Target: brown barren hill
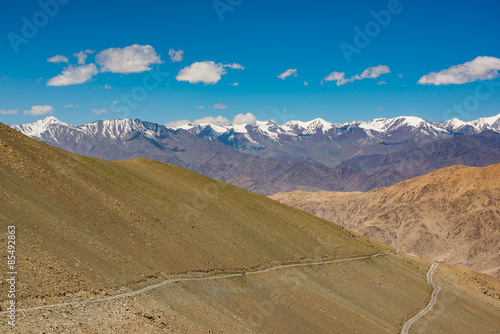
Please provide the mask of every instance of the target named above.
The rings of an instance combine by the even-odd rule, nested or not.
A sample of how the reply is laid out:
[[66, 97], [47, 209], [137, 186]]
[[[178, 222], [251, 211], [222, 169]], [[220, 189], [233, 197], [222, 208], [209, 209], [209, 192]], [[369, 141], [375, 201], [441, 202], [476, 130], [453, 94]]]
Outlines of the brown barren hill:
[[[4, 249], [0, 254], [0, 333], [254, 333], [399, 333], [405, 322], [422, 309], [429, 299], [432, 289], [425, 278], [430, 266], [428, 261], [398, 252], [379, 242], [353, 233], [332, 223], [252, 192], [210, 179], [179, 167], [146, 159], [110, 162], [74, 154], [40, 143], [0, 124], [0, 243]], [[437, 299], [444, 310], [438, 318], [425, 320], [426, 330], [440, 329], [443, 319], [465, 326], [466, 332], [492, 333], [500, 326], [500, 281], [488, 276], [472, 282], [472, 275], [451, 268], [439, 275], [450, 301]], [[10, 225], [16, 225], [16, 297], [8, 297], [11, 286], [4, 278], [7, 271], [7, 230]], [[10, 326], [9, 322], [11, 300], [16, 300], [16, 327]], [[462, 287], [470, 293], [458, 303], [451, 302], [455, 296], [463, 296]]]
[[361, 234], [381, 241], [401, 250], [434, 260], [487, 273], [495, 277], [500, 277], [500, 164], [480, 168], [457, 166], [441, 169], [420, 177], [404, 181], [390, 187], [376, 189], [365, 193], [357, 192], [348, 193], [330, 192], [305, 192], [301, 191], [274, 194], [271, 198], [334, 222]]

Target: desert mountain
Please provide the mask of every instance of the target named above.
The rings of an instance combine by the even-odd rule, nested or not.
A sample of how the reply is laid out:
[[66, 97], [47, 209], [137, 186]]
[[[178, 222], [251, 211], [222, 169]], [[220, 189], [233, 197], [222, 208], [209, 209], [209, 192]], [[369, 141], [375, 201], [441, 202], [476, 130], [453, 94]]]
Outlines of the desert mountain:
[[500, 275], [500, 163], [489, 167], [479, 168], [456, 166], [437, 170], [427, 175], [404, 181], [390, 187], [376, 189], [365, 193], [357, 192], [348, 193], [330, 192], [296, 192], [275, 194], [271, 198], [337, 223], [352, 230], [413, 254], [463, 267], [481, 271], [497, 277]]
[[368, 122], [353, 122], [341, 124], [333, 124], [320, 120], [305, 122], [292, 121], [280, 126], [271, 121], [221, 127], [211, 124], [198, 125], [188, 124], [182, 127], [168, 127], [138, 120], [109, 120], [75, 126], [61, 122], [52, 116], [31, 124], [16, 125], [12, 127], [35, 139], [72, 152], [108, 160], [147, 158], [180, 166], [213, 178], [265, 195], [296, 190], [365, 191], [384, 186], [388, 186], [409, 178], [425, 174], [435, 169], [458, 164], [481, 166], [500, 162], [500, 131], [498, 117], [466, 122], [455, 120], [439, 123], [424, 120], [413, 117], [400, 117], [393, 119], [380, 119]]
[[[208, 178], [176, 166], [143, 159], [109, 162], [64, 151], [36, 141], [0, 124], [0, 220], [2, 230], [7, 231], [7, 225], [16, 225], [17, 293], [17, 325], [13, 330], [4, 313], [0, 319], [0, 332], [29, 333], [47, 332], [118, 333], [200, 333], [205, 332], [250, 333], [343, 333], [350, 332], [390, 333], [399, 332], [403, 324], [426, 304], [432, 290], [426, 279], [429, 261], [399, 253], [391, 253], [370, 257], [391, 250], [387, 245], [352, 233], [329, 222], [248, 191]], [[417, 325], [441, 331], [441, 319], [452, 329], [466, 328], [477, 333], [494, 331], [500, 324], [500, 284], [484, 275], [462, 271], [442, 265], [438, 269], [435, 279], [443, 288], [442, 294], [456, 297], [442, 299], [440, 320], [424, 319]], [[0, 299], [1, 312], [6, 310], [8, 284], [2, 279]], [[0, 268], [6, 274], [7, 255], [4, 251]], [[284, 264], [301, 265], [272, 270], [267, 268]], [[0, 241], [6, 245], [5, 232]], [[335, 259], [342, 262], [323, 263]]]

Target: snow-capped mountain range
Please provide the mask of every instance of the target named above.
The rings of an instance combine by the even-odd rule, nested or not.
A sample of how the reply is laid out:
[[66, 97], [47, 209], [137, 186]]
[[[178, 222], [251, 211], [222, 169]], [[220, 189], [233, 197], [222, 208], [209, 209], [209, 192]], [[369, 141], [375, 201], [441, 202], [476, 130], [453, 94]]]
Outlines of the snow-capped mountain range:
[[427, 173], [435, 169], [457, 164], [472, 166], [484, 166], [500, 162], [500, 115], [464, 122], [456, 119], [444, 122], [427, 121], [417, 117], [398, 117], [390, 119], [377, 119], [367, 122], [351, 122], [335, 124], [319, 119], [306, 122], [292, 121], [280, 125], [273, 121], [258, 121], [252, 124], [221, 125], [189, 123], [176, 127], [129, 119], [100, 121], [79, 125], [66, 124], [53, 117], [48, 117], [30, 124], [9, 125], [14, 129], [43, 142], [72, 152], [108, 160], [147, 158], [174, 164], [217, 179], [266, 195], [281, 191], [308, 190], [363, 191], [393, 184], [402, 180]]
[[137, 131], [150, 138], [154, 138], [167, 132], [180, 130], [184, 130], [210, 140], [217, 139], [228, 135], [243, 134], [250, 142], [259, 143], [253, 138], [253, 134], [259, 134], [272, 140], [279, 141], [288, 137], [300, 139], [302, 137], [314, 135], [339, 136], [357, 129], [361, 129], [370, 137], [383, 139], [403, 129], [409, 133], [419, 131], [430, 136], [434, 136], [438, 134], [463, 134], [470, 135], [490, 131], [500, 133], [500, 114], [492, 117], [469, 121], [463, 121], [456, 119], [443, 122], [435, 122], [412, 116], [402, 116], [394, 118], [379, 118], [367, 122], [357, 121], [342, 123], [331, 123], [320, 118], [305, 122], [292, 120], [280, 126], [274, 120], [260, 121], [250, 124], [239, 124], [219, 125], [208, 123], [190, 123], [180, 126], [165, 126], [140, 120], [122, 119], [117, 119], [93, 122], [80, 125], [71, 125], [60, 121], [54, 117], [50, 116], [32, 123], [17, 125], [10, 124], [9, 126], [31, 137], [44, 140], [51, 136], [57, 143], [58, 131], [62, 128], [79, 133], [78, 140], [81, 136], [90, 135], [97, 138], [101, 137], [117, 139]]
[[394, 118], [379, 118], [367, 122], [359, 121], [355, 121], [343, 123], [331, 123], [320, 118], [318, 118], [307, 122], [292, 120], [280, 126], [274, 120], [262, 121], [258, 121], [253, 124], [242, 124], [218, 125], [207, 123], [202, 124], [190, 123], [180, 126], [169, 128], [176, 129], [183, 129], [190, 132], [201, 133], [209, 128], [216, 137], [230, 133], [239, 133], [248, 134], [253, 131], [257, 131], [270, 138], [278, 139], [280, 135], [297, 136], [334, 133], [339, 134], [350, 131], [354, 128], [362, 128], [368, 135], [379, 136], [389, 134], [402, 128], [417, 129], [424, 131], [439, 133], [462, 134], [476, 134], [488, 130], [496, 132], [500, 132], [500, 113], [496, 116], [470, 121], [463, 121], [456, 119], [443, 122], [428, 121], [418, 117], [412, 116], [402, 116]]

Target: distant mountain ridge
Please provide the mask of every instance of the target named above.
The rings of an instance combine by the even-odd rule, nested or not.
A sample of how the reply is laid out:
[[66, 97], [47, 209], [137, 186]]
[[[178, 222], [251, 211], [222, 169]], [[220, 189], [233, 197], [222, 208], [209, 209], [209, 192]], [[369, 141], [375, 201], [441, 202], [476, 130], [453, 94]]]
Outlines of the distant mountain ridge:
[[465, 122], [457, 119], [441, 122], [435, 122], [412, 116], [402, 116], [390, 119], [380, 118], [366, 122], [358, 121], [342, 123], [331, 123], [319, 118], [307, 122], [297, 121], [289, 121], [282, 125], [278, 125], [274, 120], [258, 121], [253, 124], [228, 125], [222, 126], [209, 123], [199, 124], [192, 123], [170, 128], [185, 130], [207, 140], [217, 140], [227, 145], [263, 158], [271, 158], [291, 163], [301, 160], [330, 167], [335, 167], [354, 156], [387, 153], [388, 148], [382, 148], [378, 145], [396, 145], [391, 151], [405, 149], [440, 139], [445, 139], [458, 134], [473, 135], [489, 131], [500, 133], [500, 113], [496, 116]]
[[500, 161], [500, 115], [493, 117], [467, 122], [455, 120], [444, 122], [425, 121], [415, 117], [399, 117], [392, 119], [379, 119], [368, 122], [353, 122], [334, 124], [318, 119], [309, 122], [291, 121], [281, 126], [272, 121], [258, 122], [254, 124], [219, 126], [211, 124], [188, 124], [178, 127], [169, 127], [136, 119], [107, 120], [78, 125], [66, 124], [51, 116], [30, 124], [9, 125], [14, 129], [43, 142], [72, 152], [108, 160], [119, 160], [143, 157], [174, 164], [194, 171], [265, 195], [292, 190], [366, 191], [382, 186], [387, 186], [409, 178], [425, 174], [435, 169], [458, 164], [470, 166], [485, 166]]
[[443, 261], [450, 264], [484, 272], [496, 277], [500, 277], [500, 177], [500, 163], [481, 168], [454, 166], [436, 170], [426, 175], [404, 181], [391, 186], [377, 189], [365, 193], [355, 192], [305, 192], [301, 191], [275, 194], [271, 198], [329, 220], [369, 237], [379, 240], [403, 251], [434, 260]]

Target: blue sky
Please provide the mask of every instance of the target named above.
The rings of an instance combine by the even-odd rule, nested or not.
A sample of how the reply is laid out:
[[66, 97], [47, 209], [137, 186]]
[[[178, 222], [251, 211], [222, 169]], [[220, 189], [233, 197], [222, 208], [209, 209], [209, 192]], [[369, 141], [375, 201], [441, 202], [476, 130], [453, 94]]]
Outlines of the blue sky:
[[[291, 1], [234, 0], [134, 1], [54, 0], [28, 1], [6, 1], [1, 12], [0, 67], [0, 121], [4, 123], [30, 123], [50, 114], [66, 122], [76, 124], [110, 118], [138, 118], [162, 124], [176, 120], [193, 120], [220, 115], [229, 120], [240, 114], [250, 113], [260, 120], [274, 119], [281, 123], [291, 119], [308, 120], [319, 117], [334, 122], [412, 115], [439, 121], [455, 117], [466, 120], [497, 115], [500, 111], [500, 45], [498, 37], [500, 30], [500, 2], [488, 0], [468, 1], [395, 0], [387, 1]], [[86, 59], [79, 64], [74, 54], [87, 50]], [[174, 63], [168, 53], [171, 49], [182, 52]], [[373, 13], [381, 14], [378, 22]], [[357, 48], [346, 57], [346, 51]], [[31, 24], [37, 31], [28, 30]], [[60, 75], [69, 68], [67, 75]]]

